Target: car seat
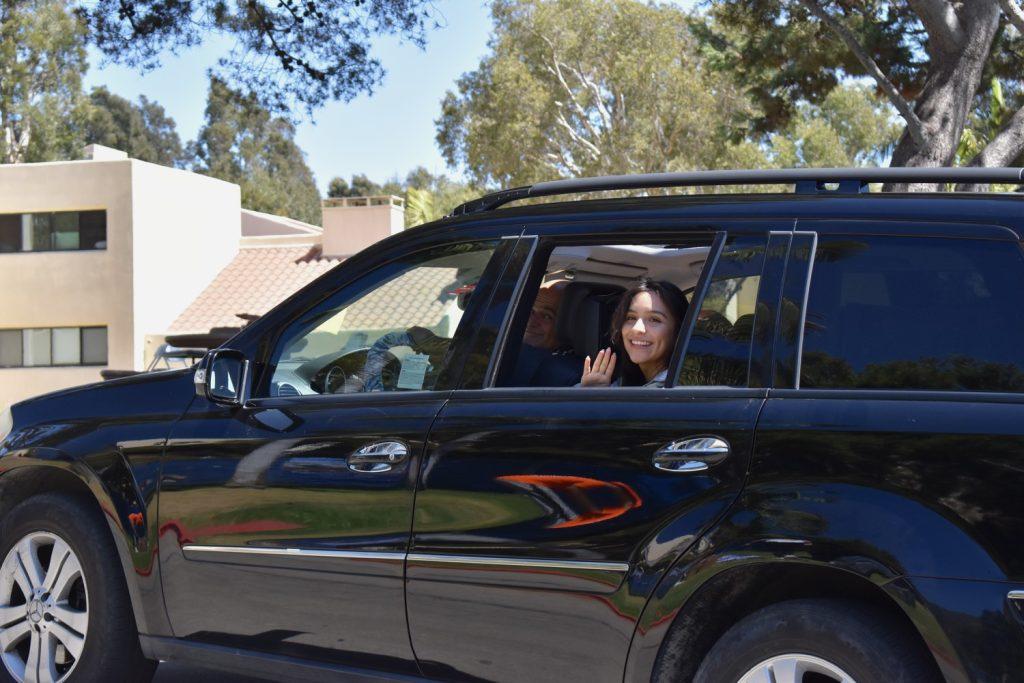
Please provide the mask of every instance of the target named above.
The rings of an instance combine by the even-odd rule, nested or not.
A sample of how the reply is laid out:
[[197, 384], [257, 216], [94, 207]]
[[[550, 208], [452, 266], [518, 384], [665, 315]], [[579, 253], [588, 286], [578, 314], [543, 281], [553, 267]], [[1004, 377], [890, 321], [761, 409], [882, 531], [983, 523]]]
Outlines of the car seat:
[[619, 285], [583, 282], [571, 282], [565, 287], [556, 324], [556, 332], [561, 343], [572, 348], [576, 355], [582, 358], [588, 355], [593, 359], [599, 350], [610, 345], [610, 327], [612, 315], [625, 289]]

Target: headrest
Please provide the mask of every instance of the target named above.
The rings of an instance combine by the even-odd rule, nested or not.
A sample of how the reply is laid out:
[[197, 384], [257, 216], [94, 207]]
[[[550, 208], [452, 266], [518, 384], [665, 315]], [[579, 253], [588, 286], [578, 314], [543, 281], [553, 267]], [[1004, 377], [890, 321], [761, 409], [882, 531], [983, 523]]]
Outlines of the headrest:
[[609, 329], [612, 315], [621, 295], [626, 290], [617, 285], [581, 282], [571, 282], [565, 288], [556, 323], [556, 331], [561, 342], [571, 346], [576, 354], [581, 358], [588, 355], [593, 358], [599, 349], [609, 345]]

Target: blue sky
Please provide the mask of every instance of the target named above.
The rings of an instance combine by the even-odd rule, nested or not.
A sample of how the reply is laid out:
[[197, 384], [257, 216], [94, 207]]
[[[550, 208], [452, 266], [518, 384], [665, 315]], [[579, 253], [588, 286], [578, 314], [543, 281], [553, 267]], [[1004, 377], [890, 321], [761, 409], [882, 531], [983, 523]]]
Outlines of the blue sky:
[[[492, 22], [486, 4], [477, 0], [437, 0], [433, 3], [444, 25], [430, 32], [425, 50], [390, 37], [378, 38], [373, 46], [387, 73], [383, 83], [372, 96], [363, 94], [348, 103], [334, 102], [315, 112], [313, 122], [304, 119], [297, 129], [297, 142], [304, 151], [323, 194], [331, 177], [364, 173], [379, 183], [398, 174], [399, 178], [420, 164], [433, 172], [459, 175], [446, 167], [434, 141], [434, 121], [439, 114], [441, 100], [446, 90], [453, 89], [459, 76], [476, 68], [485, 53]], [[177, 56], [164, 55], [161, 67], [144, 75], [119, 65], [104, 64], [101, 56], [92, 50], [85, 87], [104, 85], [113, 92], [134, 101], [142, 94], [160, 103], [175, 120], [183, 142], [193, 139], [201, 126], [207, 91], [206, 71], [231, 45], [222, 41], [204, 45]], [[691, 6], [694, 0], [678, 0], [678, 5]]]

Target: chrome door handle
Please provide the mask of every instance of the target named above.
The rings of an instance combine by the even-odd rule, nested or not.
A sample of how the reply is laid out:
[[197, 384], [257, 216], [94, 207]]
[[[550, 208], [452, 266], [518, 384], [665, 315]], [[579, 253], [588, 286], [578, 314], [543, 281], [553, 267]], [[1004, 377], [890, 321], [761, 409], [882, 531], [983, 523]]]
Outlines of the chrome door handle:
[[652, 459], [655, 468], [669, 472], [684, 473], [701, 472], [721, 462], [730, 455], [731, 451], [729, 444], [723, 439], [713, 436], [700, 436], [672, 442], [659, 449], [654, 455]]
[[377, 473], [388, 472], [408, 458], [409, 453], [406, 444], [396, 441], [386, 441], [369, 444], [358, 449], [351, 454], [348, 459], [348, 466], [350, 470], [357, 472], [368, 472]]

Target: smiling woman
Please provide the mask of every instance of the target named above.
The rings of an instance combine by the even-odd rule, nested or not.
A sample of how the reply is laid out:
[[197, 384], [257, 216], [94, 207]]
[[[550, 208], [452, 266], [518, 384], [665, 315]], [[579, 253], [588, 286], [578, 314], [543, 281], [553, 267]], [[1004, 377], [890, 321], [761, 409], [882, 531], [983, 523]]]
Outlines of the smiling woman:
[[[612, 317], [611, 334], [613, 346], [600, 351], [592, 364], [589, 355], [584, 362], [581, 386], [632, 386], [663, 387], [667, 374], [668, 365], [680, 326], [687, 309], [686, 297], [677, 286], [667, 281], [642, 281], [639, 285], [624, 293]], [[613, 381], [614, 370], [617, 362], [621, 363], [618, 379]]]
[[508, 349], [506, 355], [516, 360], [507, 373], [499, 373], [498, 386], [537, 387], [575, 386], [596, 387], [662, 387], [688, 306], [685, 292], [693, 290], [702, 271], [712, 237], [703, 235], [678, 241], [634, 242], [615, 244], [561, 244], [539, 249], [538, 262], [545, 264], [534, 294], [523, 298], [521, 315], [522, 333], [512, 333], [521, 342], [517, 350]]

